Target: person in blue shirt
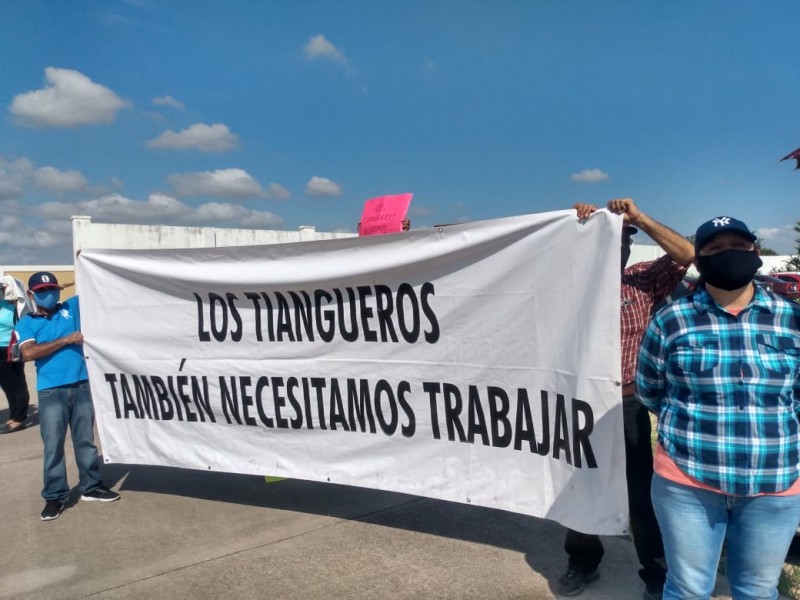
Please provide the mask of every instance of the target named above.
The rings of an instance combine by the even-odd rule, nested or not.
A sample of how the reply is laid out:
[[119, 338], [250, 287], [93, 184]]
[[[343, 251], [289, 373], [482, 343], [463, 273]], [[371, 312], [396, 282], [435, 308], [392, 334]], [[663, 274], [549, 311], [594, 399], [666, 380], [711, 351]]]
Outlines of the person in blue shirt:
[[7, 398], [9, 409], [9, 418], [0, 429], [0, 434], [12, 433], [25, 429], [29, 406], [29, 395], [23, 362], [12, 360], [9, 351], [9, 347], [13, 342], [12, 338], [15, 326], [20, 316], [29, 311], [29, 306], [23, 297], [24, 293], [21, 282], [10, 276], [2, 276], [0, 280], [0, 385]]
[[762, 263], [755, 245], [756, 237], [742, 221], [723, 215], [705, 223], [697, 229], [695, 263], [701, 279], [696, 291], [659, 310], [649, 325], [640, 348], [636, 380], [638, 397], [658, 418], [658, 443], [655, 450], [652, 501], [662, 534], [668, 569], [663, 599], [710, 598], [723, 545], [727, 543], [727, 575], [734, 598], [775, 599], [782, 566], [800, 516], [800, 306], [754, 284], [754, 276]]
[[82, 347], [83, 337], [80, 328], [79, 300], [77, 296], [59, 303], [61, 287], [53, 273], [38, 272], [29, 277], [28, 294], [35, 306], [35, 312], [28, 314], [18, 322], [16, 328], [22, 356], [25, 361], [36, 361], [40, 429], [44, 447], [44, 484], [42, 495], [46, 503], [40, 518], [46, 521], [58, 518], [63, 510], [69, 494], [64, 447], [68, 427], [71, 432], [81, 491], [81, 500], [108, 502], [119, 500], [120, 496], [106, 487], [102, 482], [97, 450], [94, 444], [94, 413], [88, 380], [88, 375]]

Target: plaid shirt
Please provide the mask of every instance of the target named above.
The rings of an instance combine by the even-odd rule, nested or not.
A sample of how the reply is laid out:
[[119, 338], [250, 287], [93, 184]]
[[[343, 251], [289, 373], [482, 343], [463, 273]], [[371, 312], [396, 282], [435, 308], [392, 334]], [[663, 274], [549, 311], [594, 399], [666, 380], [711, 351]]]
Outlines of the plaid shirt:
[[638, 263], [624, 270], [622, 277], [621, 292], [621, 321], [622, 384], [627, 384], [634, 381], [637, 356], [642, 337], [650, 320], [653, 307], [663, 300], [678, 283], [685, 273], [686, 268], [674, 262], [669, 256], [665, 255], [654, 261]]
[[727, 494], [745, 496], [784, 491], [798, 478], [800, 457], [800, 305], [781, 298], [756, 286], [753, 299], [743, 311], [734, 316], [720, 308], [704, 288], [667, 306], [656, 314], [643, 339], [637, 370], [637, 394], [646, 407], [659, 415], [659, 443], [683, 472]]

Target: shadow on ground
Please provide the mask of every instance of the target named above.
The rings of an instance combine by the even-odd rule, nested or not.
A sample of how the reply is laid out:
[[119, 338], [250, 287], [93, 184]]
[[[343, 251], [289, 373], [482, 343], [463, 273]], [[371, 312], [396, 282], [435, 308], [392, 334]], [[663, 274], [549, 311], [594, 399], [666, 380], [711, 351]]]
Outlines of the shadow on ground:
[[[524, 554], [531, 568], [548, 580], [552, 590], [566, 559], [562, 549], [564, 528], [557, 523], [510, 512], [403, 494], [343, 485], [289, 479], [267, 484], [262, 476], [246, 475], [154, 466], [106, 464], [103, 469], [105, 483], [121, 492], [132, 491], [174, 495], [213, 501], [322, 515], [411, 531], [508, 549]], [[364, 506], [381, 506], [386, 508], [359, 513]]]

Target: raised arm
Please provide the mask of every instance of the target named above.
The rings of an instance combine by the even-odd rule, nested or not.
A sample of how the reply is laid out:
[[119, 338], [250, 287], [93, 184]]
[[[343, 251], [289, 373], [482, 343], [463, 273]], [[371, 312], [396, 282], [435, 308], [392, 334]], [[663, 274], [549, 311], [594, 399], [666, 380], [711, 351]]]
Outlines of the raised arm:
[[607, 207], [610, 212], [623, 215], [624, 222], [635, 226], [645, 232], [665, 250], [676, 263], [683, 265], [689, 265], [694, 257], [694, 248], [692, 244], [678, 233], [647, 215], [637, 207], [633, 200], [628, 198], [610, 200]]

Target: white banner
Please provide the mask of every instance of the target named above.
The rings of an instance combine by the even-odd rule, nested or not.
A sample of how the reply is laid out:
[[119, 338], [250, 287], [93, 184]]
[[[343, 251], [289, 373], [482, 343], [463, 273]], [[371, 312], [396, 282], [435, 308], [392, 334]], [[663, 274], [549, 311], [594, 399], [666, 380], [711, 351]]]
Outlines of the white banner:
[[185, 250], [83, 250], [76, 260], [85, 348], [105, 461], [290, 477], [394, 491], [501, 509], [547, 518], [585, 532], [620, 534], [627, 525], [623, 432], [620, 402], [619, 298], [621, 218], [602, 211], [581, 224], [573, 211], [560, 211], [371, 237], [277, 245]]

